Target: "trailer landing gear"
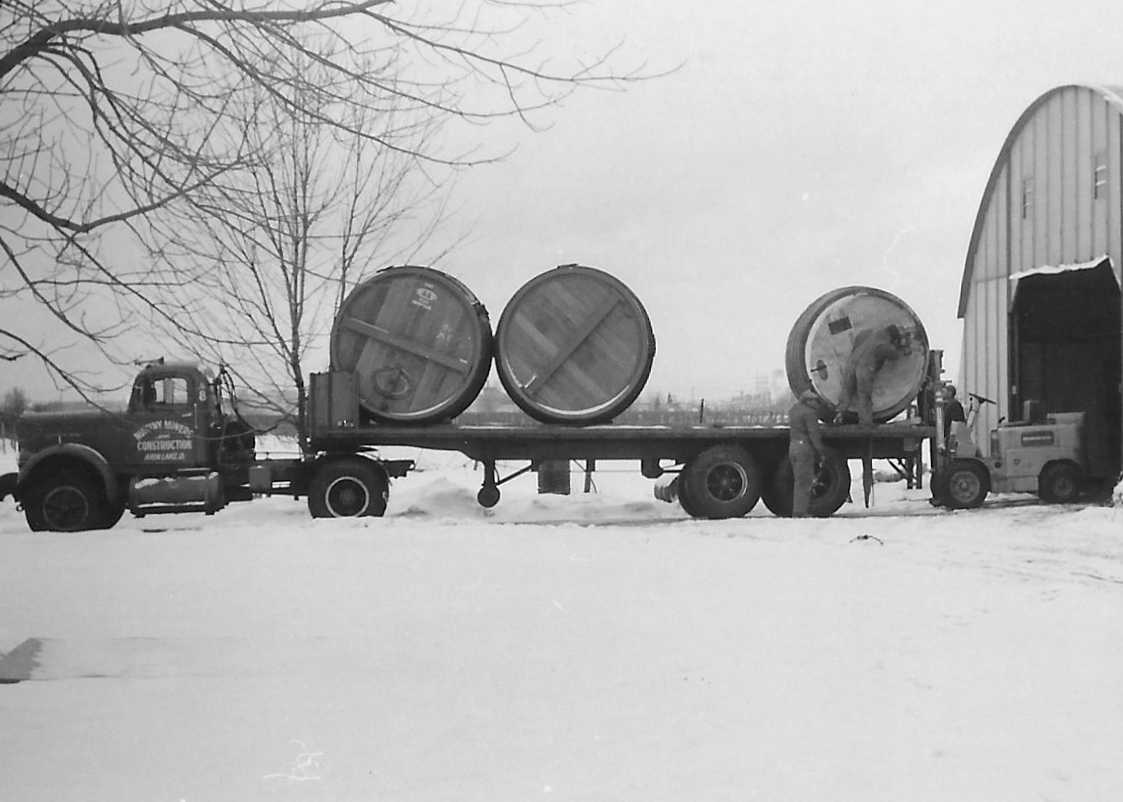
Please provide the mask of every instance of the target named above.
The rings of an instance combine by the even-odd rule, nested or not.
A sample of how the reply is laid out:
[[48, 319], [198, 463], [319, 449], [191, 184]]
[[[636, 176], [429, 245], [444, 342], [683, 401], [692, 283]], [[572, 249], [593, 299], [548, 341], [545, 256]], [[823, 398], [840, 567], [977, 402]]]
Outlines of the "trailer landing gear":
[[534, 469], [534, 462], [505, 477], [499, 478], [494, 460], [483, 460], [484, 476], [482, 485], [477, 494], [477, 503], [484, 508], [492, 508], [497, 504], [501, 496], [498, 486]]

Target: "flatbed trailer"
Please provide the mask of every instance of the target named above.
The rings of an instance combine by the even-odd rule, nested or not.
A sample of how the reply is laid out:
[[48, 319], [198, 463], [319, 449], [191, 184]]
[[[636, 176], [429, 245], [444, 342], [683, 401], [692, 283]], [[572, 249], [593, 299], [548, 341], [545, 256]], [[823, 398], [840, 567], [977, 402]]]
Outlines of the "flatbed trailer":
[[[584, 461], [591, 472], [598, 461], [618, 460], [639, 461], [643, 476], [656, 479], [667, 473], [677, 473], [659, 497], [669, 501], [676, 499], [694, 517], [724, 518], [745, 516], [761, 498], [769, 509], [778, 515], [791, 515], [793, 479], [787, 453], [790, 429], [786, 426], [705, 425], [631, 425], [619, 423], [581, 426], [555, 424], [513, 425], [459, 424], [408, 425], [366, 422], [358, 407], [351, 373], [312, 374], [310, 405], [310, 451], [343, 457], [364, 448], [399, 446], [460, 452], [483, 465], [483, 481], [476, 500], [484, 507], [494, 506], [500, 499], [499, 485], [548, 461]], [[823, 436], [828, 448], [821, 462], [813, 493], [811, 513], [830, 516], [846, 501], [850, 492], [849, 459], [863, 459], [867, 478], [872, 459], [896, 460], [909, 465], [920, 464], [922, 444], [935, 436], [936, 427], [909, 422], [893, 422], [882, 424], [823, 424]], [[505, 477], [498, 475], [498, 462], [525, 461], [528, 465]]]
[[[524, 426], [450, 423], [420, 426], [373, 424], [351, 427], [314, 426], [310, 444], [313, 450], [330, 454], [353, 453], [359, 445], [370, 447], [400, 446], [459, 452], [481, 463], [484, 477], [477, 498], [480, 504], [488, 508], [500, 501], [499, 485], [550, 461], [583, 461], [590, 472], [601, 461], [638, 461], [643, 476], [654, 479], [669, 473], [678, 474], [664, 500], [677, 497], [687, 512], [698, 517], [721, 518], [744, 516], [762, 498], [773, 512], [790, 515], [791, 473], [787, 458], [788, 426], [694, 425], [643, 425], [609, 424], [581, 427], [545, 424]], [[813, 512], [829, 516], [847, 499], [850, 480], [848, 459], [887, 459], [910, 465], [920, 463], [922, 444], [936, 435], [934, 426], [899, 422], [873, 425], [848, 424], [823, 426], [823, 436], [829, 452], [820, 467], [819, 502], [812, 505]], [[526, 466], [503, 478], [497, 471], [499, 462], [527, 462]]]

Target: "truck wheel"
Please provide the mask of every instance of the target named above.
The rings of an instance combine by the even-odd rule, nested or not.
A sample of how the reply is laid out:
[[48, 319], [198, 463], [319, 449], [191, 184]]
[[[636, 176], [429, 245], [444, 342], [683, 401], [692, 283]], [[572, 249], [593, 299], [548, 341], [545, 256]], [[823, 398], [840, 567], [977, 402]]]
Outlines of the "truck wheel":
[[70, 532], [101, 528], [99, 524], [105, 519], [105, 504], [104, 493], [95, 482], [79, 473], [66, 472], [40, 483], [28, 493], [24, 506], [27, 523], [32, 531], [53, 531]]
[[316, 518], [374, 516], [382, 516], [385, 512], [388, 494], [388, 481], [384, 473], [378, 465], [366, 459], [356, 458], [329, 462], [317, 468], [309, 488], [308, 505], [311, 515]]
[[126, 503], [122, 500], [114, 502], [107, 502], [104, 507], [103, 512], [102, 519], [96, 528], [101, 529], [112, 529], [121, 519], [126, 509]]
[[1076, 501], [1080, 494], [1082, 476], [1080, 470], [1071, 463], [1059, 462], [1047, 465], [1039, 477], [1039, 498], [1049, 503], [1070, 503]]
[[[836, 451], [828, 449], [823, 455], [816, 478], [811, 491], [810, 514], [815, 517], [830, 517], [849, 499], [851, 476], [847, 461]], [[793, 508], [794, 476], [790, 462], [784, 457], [778, 465], [771, 481], [766, 482], [762, 496], [765, 506], [775, 515], [782, 517], [791, 517]]]
[[755, 505], [760, 497], [762, 481], [761, 471], [752, 455], [742, 448], [734, 446], [714, 446], [705, 450], [685, 465], [679, 477], [678, 489], [679, 497], [684, 509], [693, 516], [714, 519], [734, 518], [746, 515]]
[[981, 506], [990, 489], [989, 475], [985, 467], [977, 461], [964, 459], [955, 459], [950, 464], [945, 475], [939, 482], [942, 499], [946, 505], [954, 509], [967, 509]]

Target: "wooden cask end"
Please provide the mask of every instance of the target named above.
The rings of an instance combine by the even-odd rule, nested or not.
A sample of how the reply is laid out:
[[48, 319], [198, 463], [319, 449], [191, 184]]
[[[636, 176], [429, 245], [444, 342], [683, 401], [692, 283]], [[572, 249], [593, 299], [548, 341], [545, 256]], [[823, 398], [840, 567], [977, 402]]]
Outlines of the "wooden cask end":
[[404, 266], [385, 268], [358, 285], [344, 300], [333, 326], [331, 337], [332, 370], [353, 372], [360, 407], [373, 419], [388, 422], [417, 424], [448, 420], [466, 409], [481, 391], [490, 369], [492, 350], [492, 334], [487, 311], [468, 288], [449, 275], [430, 267]]
[[627, 286], [606, 272], [586, 266], [565, 265], [541, 274], [523, 285], [506, 305], [496, 331], [496, 361], [498, 376], [513, 401], [531, 417], [546, 423], [589, 424], [608, 421], [627, 408], [641, 392], [650, 372], [656, 344], [647, 311]]
[[901, 299], [883, 290], [860, 286], [850, 286], [833, 290], [816, 299], [797, 319], [788, 337], [785, 359], [789, 385], [797, 398], [804, 390], [811, 389], [832, 409], [836, 408], [842, 394], [844, 371], [855, 347], [873, 337], [885, 337], [897, 344], [898, 357], [884, 365], [876, 375], [872, 397], [874, 422], [885, 422], [907, 409], [918, 393], [926, 375], [929, 344], [923, 325], [913, 310]]

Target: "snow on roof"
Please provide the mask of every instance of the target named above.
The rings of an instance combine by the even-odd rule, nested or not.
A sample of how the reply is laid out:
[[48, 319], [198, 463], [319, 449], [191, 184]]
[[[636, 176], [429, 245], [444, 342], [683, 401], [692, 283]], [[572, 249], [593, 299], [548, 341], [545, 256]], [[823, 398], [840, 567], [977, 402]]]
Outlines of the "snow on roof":
[[1105, 260], [1110, 263], [1110, 259], [1106, 253], [1094, 259], [1086, 262], [1075, 263], [1052, 266], [1043, 266], [1030, 269], [1011, 274], [1008, 278], [1013, 282], [1036, 275], [1052, 275], [1081, 270], [1093, 269], [1100, 266]]

